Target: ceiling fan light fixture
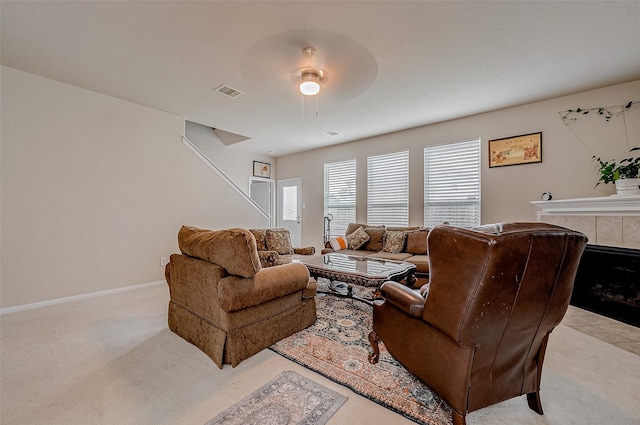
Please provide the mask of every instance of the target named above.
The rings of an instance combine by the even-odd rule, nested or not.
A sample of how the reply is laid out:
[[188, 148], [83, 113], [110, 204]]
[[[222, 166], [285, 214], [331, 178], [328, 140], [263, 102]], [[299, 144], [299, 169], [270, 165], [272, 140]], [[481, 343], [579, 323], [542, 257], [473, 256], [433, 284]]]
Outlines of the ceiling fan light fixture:
[[299, 90], [303, 95], [310, 96], [317, 95], [320, 90], [320, 78], [317, 73], [308, 72], [302, 74], [300, 78]]

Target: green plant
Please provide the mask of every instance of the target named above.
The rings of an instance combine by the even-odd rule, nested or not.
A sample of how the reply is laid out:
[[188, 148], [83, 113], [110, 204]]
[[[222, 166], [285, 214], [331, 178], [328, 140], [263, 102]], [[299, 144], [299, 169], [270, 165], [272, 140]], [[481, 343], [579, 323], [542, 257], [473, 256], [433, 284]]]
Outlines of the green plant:
[[[598, 169], [600, 176], [596, 186], [603, 182], [605, 184], [614, 182], [621, 178], [638, 178], [640, 171], [640, 155], [634, 158], [633, 156], [623, 159], [618, 162], [614, 160], [602, 161], [600, 157], [593, 156], [593, 160], [598, 163]], [[639, 151], [640, 147], [634, 147], [628, 152]]]
[[582, 115], [587, 115], [591, 113], [604, 117], [605, 121], [608, 122], [613, 118], [622, 115], [634, 106], [640, 104], [640, 100], [633, 101], [629, 101], [626, 105], [622, 105], [615, 107], [620, 109], [617, 111], [612, 111], [613, 107], [609, 107], [607, 108], [603, 107], [587, 108], [589, 109], [579, 107], [575, 109], [571, 109], [560, 112], [561, 118], [566, 125], [571, 126], [577, 121], [577, 116]]

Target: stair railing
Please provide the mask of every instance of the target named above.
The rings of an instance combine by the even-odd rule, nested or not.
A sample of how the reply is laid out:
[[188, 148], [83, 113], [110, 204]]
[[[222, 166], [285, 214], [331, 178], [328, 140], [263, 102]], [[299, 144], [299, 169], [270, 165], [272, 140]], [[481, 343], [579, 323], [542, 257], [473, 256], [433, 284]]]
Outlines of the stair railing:
[[265, 219], [267, 228], [270, 227], [271, 218], [269, 214], [239, 187], [217, 166], [196, 146], [186, 137], [182, 135], [183, 144], [188, 148], [210, 168], [220, 176], [224, 182], [228, 184], [232, 188], [247, 202]]

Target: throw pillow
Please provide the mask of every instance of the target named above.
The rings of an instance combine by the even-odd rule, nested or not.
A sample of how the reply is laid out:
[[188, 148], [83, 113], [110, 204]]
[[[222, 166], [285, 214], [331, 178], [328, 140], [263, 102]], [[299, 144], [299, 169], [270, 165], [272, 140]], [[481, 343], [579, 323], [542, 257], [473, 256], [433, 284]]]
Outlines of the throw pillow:
[[267, 229], [266, 241], [268, 250], [276, 251], [280, 255], [288, 255], [293, 254], [293, 250], [291, 242], [290, 234], [288, 230], [284, 228], [275, 228], [273, 229]]
[[378, 252], [382, 250], [385, 231], [386, 231], [384, 226], [380, 227], [374, 227], [364, 228], [365, 231], [370, 237], [369, 241], [365, 244], [364, 249], [370, 251]]
[[331, 238], [329, 242], [331, 247], [334, 251], [339, 251], [347, 248], [347, 242], [345, 238], [341, 236], [337, 237]]
[[253, 234], [256, 240], [257, 248], [258, 251], [267, 251], [266, 239], [267, 229], [249, 229]]
[[383, 247], [382, 251], [387, 252], [394, 253], [398, 253], [402, 252], [405, 244], [406, 236], [406, 232], [400, 231], [387, 231], [385, 234]]
[[427, 243], [428, 229], [421, 229], [423, 230], [412, 231], [407, 234], [406, 248], [406, 252], [416, 255], [427, 255]]
[[349, 235], [355, 231], [360, 227], [364, 229], [373, 228], [383, 229], [386, 227], [383, 225], [367, 225], [369, 224], [350, 222], [352, 223], [349, 223], [345, 231], [345, 235]]
[[366, 233], [362, 227], [359, 227], [356, 231], [346, 236], [347, 245], [349, 249], [356, 250], [362, 247], [371, 237]]
[[350, 222], [345, 230], [345, 235], [348, 235], [352, 233], [358, 229], [360, 227], [365, 228], [368, 226], [364, 223]]

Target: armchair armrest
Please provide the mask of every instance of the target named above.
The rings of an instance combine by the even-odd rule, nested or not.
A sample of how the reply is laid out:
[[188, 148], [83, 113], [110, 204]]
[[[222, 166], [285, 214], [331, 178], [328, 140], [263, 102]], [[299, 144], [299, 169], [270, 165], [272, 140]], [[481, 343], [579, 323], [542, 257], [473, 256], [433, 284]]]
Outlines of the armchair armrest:
[[221, 308], [227, 312], [231, 312], [254, 306], [288, 295], [305, 290], [310, 282], [308, 269], [302, 263], [291, 263], [262, 269], [252, 278], [244, 278], [233, 275], [220, 280], [218, 284], [218, 301]]
[[385, 299], [388, 302], [395, 306], [409, 315], [413, 317], [421, 318], [424, 309], [425, 299], [417, 292], [397, 282], [387, 281], [381, 287], [381, 294]]
[[314, 255], [315, 253], [315, 247], [304, 247], [302, 248], [293, 248], [294, 254], [303, 255]]

